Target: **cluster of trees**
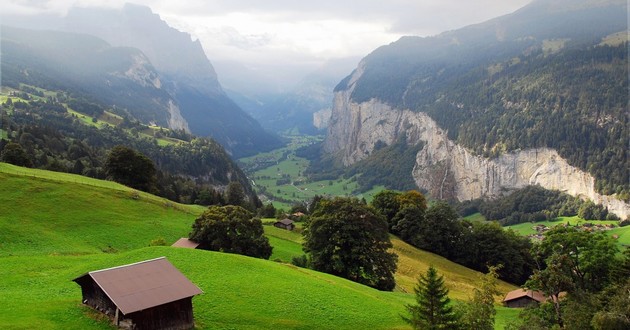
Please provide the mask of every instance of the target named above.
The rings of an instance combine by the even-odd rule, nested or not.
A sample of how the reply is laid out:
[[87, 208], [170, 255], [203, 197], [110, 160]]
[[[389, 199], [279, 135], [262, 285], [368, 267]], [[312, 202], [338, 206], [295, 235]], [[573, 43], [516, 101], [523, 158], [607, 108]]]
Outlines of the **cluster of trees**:
[[[235, 181], [241, 185], [250, 209], [255, 209], [261, 205], [244, 174], [219, 144], [211, 139], [194, 137], [182, 131], [162, 130], [162, 136], [181, 137], [186, 143], [176, 143], [160, 145], [155, 138], [138, 134], [142, 130], [150, 130], [145, 126], [141, 125], [127, 114], [117, 127], [107, 123], [100, 128], [91, 125], [87, 125], [67, 111], [66, 104], [59, 102], [59, 97], [51, 97], [45, 100], [34, 100], [23, 102], [24, 108], [15, 108], [16, 102], [7, 100], [3, 106], [2, 120], [2, 129], [9, 132], [8, 136], [9, 140], [0, 144], [0, 152], [8, 142], [11, 150], [4, 160], [16, 164], [56, 171], [73, 173], [103, 179], [115, 176], [108, 172], [107, 161], [116, 146], [126, 146], [150, 160], [156, 167], [155, 179], [150, 186], [137, 186], [137, 189], [145, 190], [177, 202], [210, 205], [227, 203], [223, 191], [230, 182]], [[96, 103], [79, 98], [66, 97], [62, 95], [65, 101], [99, 112], [104, 108]], [[22, 160], [14, 159], [16, 149], [21, 149]], [[130, 181], [119, 177], [122, 183], [126, 184]]]
[[[512, 320], [506, 328], [512, 330], [573, 329], [620, 330], [630, 328], [630, 263], [630, 248], [625, 249], [623, 256], [619, 257], [616, 244], [611, 238], [601, 233], [590, 233], [570, 228], [556, 227], [545, 234], [545, 239], [531, 248], [531, 253], [535, 258], [536, 270], [524, 286], [529, 289], [542, 291], [549, 299], [541, 304], [533, 304], [520, 312], [519, 318]], [[493, 299], [500, 294], [497, 289], [497, 280], [499, 267], [491, 267], [481, 282], [480, 287], [474, 289], [473, 295], [466, 303], [451, 305], [443, 279], [432, 266], [426, 274], [420, 276], [415, 290], [416, 304], [407, 305], [408, 316], [402, 318], [416, 329], [493, 329], [496, 312]]]
[[482, 278], [480, 287], [474, 289], [473, 296], [467, 301], [454, 307], [448, 295], [449, 291], [444, 284], [443, 276], [439, 275], [434, 267], [430, 266], [425, 274], [421, 274], [414, 289], [416, 304], [405, 305], [409, 316], [402, 316], [403, 319], [415, 329], [423, 329], [466, 330], [470, 329], [483, 330], [493, 330], [496, 311], [494, 305], [495, 297], [501, 295], [497, 288], [498, 280], [497, 267], [491, 266]]
[[354, 175], [360, 174], [357, 179], [358, 187], [359, 191], [367, 191], [378, 185], [386, 186], [390, 189], [401, 190], [408, 190], [416, 188], [412, 174], [416, 156], [423, 146], [422, 143], [415, 145], [408, 145], [405, 135], [388, 147], [383, 143], [377, 143], [372, 154], [367, 158], [354, 164], [346, 170], [345, 176], [350, 177]]
[[550, 300], [538, 306], [533, 306], [521, 312], [521, 317], [511, 325], [510, 329], [542, 329], [555, 328], [578, 329], [630, 329], [630, 294], [630, 248], [626, 248], [621, 258], [614, 240], [602, 233], [589, 233], [572, 228], [556, 227], [546, 233], [543, 241], [533, 247], [532, 251], [535, 261], [536, 268], [526, 286], [533, 289], [541, 290]]
[[497, 221], [503, 225], [509, 225], [527, 222], [533, 222], [550, 220], [563, 216], [579, 216], [584, 219], [591, 220], [619, 220], [615, 214], [608, 211], [604, 206], [595, 204], [591, 201], [583, 201], [578, 197], [574, 197], [560, 191], [548, 190], [538, 186], [529, 186], [515, 191], [508, 195], [494, 200], [475, 200], [458, 203], [454, 206], [461, 215], [465, 216], [479, 212], [488, 220]]
[[196, 219], [192, 226], [192, 231], [189, 235], [189, 239], [200, 243], [200, 248], [215, 251], [239, 254], [259, 258], [268, 259], [272, 253], [272, 248], [264, 232], [260, 219], [254, 217], [252, 213], [242, 207], [233, 205], [227, 205], [225, 206], [211, 206]]
[[480, 271], [486, 271], [486, 265], [504, 265], [498, 272], [501, 278], [512, 283], [524, 283], [532, 272], [532, 258], [529, 252], [531, 245], [530, 241], [511, 230], [505, 230], [499, 224], [490, 222], [484, 223], [479, 223], [460, 220], [459, 214], [448, 203], [441, 201], [435, 202], [428, 208], [424, 196], [417, 191], [399, 192], [388, 190], [384, 190], [375, 195], [371, 205], [388, 220], [389, 231], [408, 243], [421, 249], [432, 252], [473, 269]]
[[395, 286], [394, 274], [396, 270], [397, 256], [388, 250], [392, 247], [388, 234], [387, 223], [384, 218], [369, 206], [355, 198], [339, 198], [329, 199], [321, 198], [313, 204], [313, 211], [305, 224], [303, 232], [304, 238], [303, 250], [308, 254], [308, 265], [313, 269], [343, 277], [381, 290], [392, 290]]

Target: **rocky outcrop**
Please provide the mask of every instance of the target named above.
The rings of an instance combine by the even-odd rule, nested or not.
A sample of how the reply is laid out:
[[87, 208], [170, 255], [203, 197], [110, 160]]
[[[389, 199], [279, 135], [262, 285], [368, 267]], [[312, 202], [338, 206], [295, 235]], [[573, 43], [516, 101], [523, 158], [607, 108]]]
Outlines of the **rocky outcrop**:
[[453, 197], [459, 200], [468, 200], [482, 197], [493, 198], [512, 190], [531, 185], [539, 185], [547, 189], [560, 190], [572, 195], [590, 199], [606, 206], [612, 212], [623, 218], [630, 216], [630, 205], [612, 196], [599, 195], [595, 189], [595, 179], [589, 174], [568, 164], [555, 150], [543, 148], [516, 151], [491, 159], [475, 155], [465, 148], [448, 139], [447, 133], [443, 130], [427, 114], [403, 110], [395, 109], [375, 99], [359, 104], [352, 102], [350, 98], [354, 85], [362, 71], [360, 65], [351, 78], [348, 89], [335, 94], [332, 114], [327, 136], [324, 145], [324, 150], [337, 155], [346, 167], [370, 155], [378, 142], [392, 144], [404, 135], [408, 144], [414, 145], [422, 141], [424, 146], [417, 155], [412, 175], [418, 187], [427, 190], [435, 197]]
[[328, 126], [332, 111], [330, 108], [326, 108], [328, 109], [323, 109], [314, 113], [313, 114], [313, 124], [316, 128], [321, 130], [327, 128]]

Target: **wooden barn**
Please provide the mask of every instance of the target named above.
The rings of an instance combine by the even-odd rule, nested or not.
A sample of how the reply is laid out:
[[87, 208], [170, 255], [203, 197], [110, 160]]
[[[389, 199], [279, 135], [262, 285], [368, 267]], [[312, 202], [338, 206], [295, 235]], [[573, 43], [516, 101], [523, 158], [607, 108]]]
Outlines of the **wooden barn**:
[[101, 270], [91, 271], [72, 280], [81, 286], [83, 303], [107, 315], [116, 326], [127, 329], [166, 329], [171, 330], [192, 329], [194, 325], [192, 302], [192, 297], [203, 292], [192, 283], [164, 257]]
[[293, 230], [295, 227], [294, 221], [290, 219], [286, 218], [288, 219], [285, 219], [275, 222], [274, 225], [276, 227], [288, 230]]
[[181, 238], [171, 245], [173, 247], [180, 247], [185, 248], [196, 249], [199, 247], [200, 243], [198, 243], [187, 238]]
[[503, 305], [510, 308], [518, 308], [525, 307], [531, 304], [538, 304], [546, 301], [547, 299], [543, 293], [539, 291], [519, 289], [508, 292], [503, 301]]

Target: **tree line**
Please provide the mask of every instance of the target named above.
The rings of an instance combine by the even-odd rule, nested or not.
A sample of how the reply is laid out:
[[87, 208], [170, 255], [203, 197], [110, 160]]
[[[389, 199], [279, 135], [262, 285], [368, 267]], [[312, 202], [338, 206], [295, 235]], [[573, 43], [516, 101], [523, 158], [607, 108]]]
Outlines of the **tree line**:
[[[182, 138], [180, 143], [159, 144], [155, 137], [139, 134], [143, 130], [151, 130], [126, 114], [120, 124], [89, 125], [67, 111], [66, 104], [61, 102], [55, 97], [50, 97], [44, 100], [14, 101], [10, 98], [3, 104], [1, 128], [8, 133], [8, 140], [0, 141], [0, 151], [12, 142], [10, 154], [15, 153], [16, 145], [24, 151], [22, 160], [18, 165], [78, 174], [101, 179], [108, 178], [106, 162], [115, 146], [125, 146], [147, 157], [155, 166], [156, 170], [154, 187], [140, 188], [177, 202], [208, 205], [225, 203], [223, 193], [230, 182], [235, 181], [241, 185], [252, 208], [258, 208], [261, 204], [244, 174], [219, 144], [212, 139], [196, 137], [182, 131], [174, 131], [162, 129], [157, 132], [163, 137]], [[96, 114], [102, 113], [103, 107], [89, 101], [64, 96], [64, 101], [74, 104], [79, 104], [82, 109], [90, 109]], [[14, 105], [23, 104], [21, 108]]]

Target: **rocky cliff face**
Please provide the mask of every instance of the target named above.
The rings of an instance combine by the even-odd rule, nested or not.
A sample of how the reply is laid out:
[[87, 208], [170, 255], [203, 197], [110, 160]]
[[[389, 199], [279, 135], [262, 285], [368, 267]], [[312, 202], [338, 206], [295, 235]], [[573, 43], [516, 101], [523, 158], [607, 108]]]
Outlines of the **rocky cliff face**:
[[630, 205], [612, 196], [599, 195], [595, 189], [595, 180], [591, 175], [568, 164], [555, 150], [544, 148], [522, 150], [508, 153], [494, 159], [490, 159], [475, 155], [465, 148], [448, 139], [447, 134], [426, 114], [393, 108], [375, 99], [358, 104], [350, 99], [355, 83], [363, 72], [361, 64], [349, 80], [348, 89], [336, 92], [328, 134], [324, 143], [324, 151], [338, 155], [345, 165], [350, 165], [370, 155], [376, 143], [380, 141], [390, 145], [402, 136], [406, 136], [408, 144], [414, 145], [421, 141], [426, 144], [417, 155], [412, 175], [418, 187], [429, 191], [432, 196], [462, 200], [467, 200], [482, 197], [491, 198], [499, 196], [507, 191], [537, 184], [545, 188], [558, 190], [603, 204], [612, 212], [623, 218], [630, 215]]

